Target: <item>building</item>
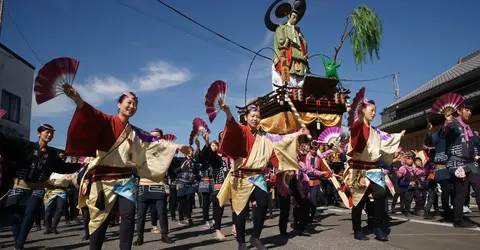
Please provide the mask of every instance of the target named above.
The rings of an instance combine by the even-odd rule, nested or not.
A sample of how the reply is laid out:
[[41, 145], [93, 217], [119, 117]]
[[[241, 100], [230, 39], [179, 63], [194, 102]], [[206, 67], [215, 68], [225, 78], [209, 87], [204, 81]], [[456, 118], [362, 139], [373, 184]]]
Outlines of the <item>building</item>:
[[434, 131], [440, 127], [444, 122], [444, 118], [440, 115], [430, 113], [433, 104], [439, 96], [451, 92], [457, 93], [463, 95], [467, 103], [471, 104], [474, 108], [472, 116], [469, 123], [473, 129], [480, 130], [480, 50], [459, 59], [457, 64], [433, 79], [386, 107], [381, 114], [382, 123], [379, 128], [390, 133], [406, 130], [406, 134], [402, 142], [401, 146], [407, 149], [421, 149], [423, 145], [424, 137], [427, 132], [427, 117], [434, 127]]
[[6, 114], [0, 121], [0, 132], [23, 139], [29, 140], [30, 134], [30, 128], [33, 84], [33, 80], [35, 67], [31, 64], [4, 45], [0, 43], [0, 107], [8, 112]]

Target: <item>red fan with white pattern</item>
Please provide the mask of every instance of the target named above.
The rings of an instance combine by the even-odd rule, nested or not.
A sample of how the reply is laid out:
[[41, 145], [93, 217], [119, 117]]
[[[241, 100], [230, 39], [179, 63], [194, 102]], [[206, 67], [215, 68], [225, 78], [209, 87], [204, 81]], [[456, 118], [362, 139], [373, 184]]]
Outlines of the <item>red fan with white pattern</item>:
[[8, 112], [4, 110], [5, 109], [0, 109], [0, 118], [1, 118]]
[[448, 93], [439, 97], [433, 106], [431, 112], [434, 113], [440, 114], [444, 114], [445, 111], [449, 109], [453, 109], [455, 111], [459, 108], [463, 107], [465, 101], [463, 97], [461, 95], [454, 93]]
[[339, 139], [342, 133], [342, 129], [339, 127], [332, 127], [325, 129], [319, 136], [317, 140], [318, 142], [328, 144], [334, 143], [335, 141]]
[[206, 112], [209, 118], [210, 122], [213, 122], [221, 108], [221, 104], [225, 103], [227, 88], [228, 90], [228, 85], [224, 81], [218, 80], [213, 83], [212, 83], [207, 92], [205, 99]]
[[192, 123], [193, 125], [193, 131], [198, 134], [201, 134], [205, 132], [209, 134], [211, 133], [210, 129], [209, 129], [207, 124], [200, 118], [198, 118], [198, 117], [194, 119]]
[[173, 143], [176, 141], [177, 137], [175, 135], [171, 134], [166, 134], [161, 138], [168, 142]]
[[358, 119], [358, 110], [360, 103], [365, 101], [365, 87], [363, 87], [357, 93], [350, 106], [350, 110], [348, 112], [348, 128], [349, 126], [350, 128], [354, 121]]
[[350, 140], [350, 136], [347, 137], [340, 141], [340, 148], [345, 152], [347, 148], [348, 144]]
[[196, 131], [192, 130], [189, 137], [189, 145], [193, 145], [195, 140], [198, 136], [198, 133]]
[[63, 94], [65, 85], [72, 85], [78, 69], [79, 65], [79, 61], [75, 59], [66, 57], [58, 58], [52, 60], [43, 66], [38, 73], [37, 77], [35, 79], [35, 83], [34, 90], [37, 104], [40, 104], [50, 100], [59, 95]]

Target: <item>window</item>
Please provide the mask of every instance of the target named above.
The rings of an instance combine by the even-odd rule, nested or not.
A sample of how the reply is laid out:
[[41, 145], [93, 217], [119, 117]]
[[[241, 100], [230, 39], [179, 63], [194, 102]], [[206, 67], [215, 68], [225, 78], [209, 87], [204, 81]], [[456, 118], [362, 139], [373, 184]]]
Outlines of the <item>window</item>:
[[20, 119], [20, 109], [21, 101], [20, 97], [17, 96], [7, 91], [3, 90], [2, 89], [1, 104], [1, 108], [7, 111], [7, 112], [3, 118], [4, 118], [13, 122], [18, 123], [19, 123]]

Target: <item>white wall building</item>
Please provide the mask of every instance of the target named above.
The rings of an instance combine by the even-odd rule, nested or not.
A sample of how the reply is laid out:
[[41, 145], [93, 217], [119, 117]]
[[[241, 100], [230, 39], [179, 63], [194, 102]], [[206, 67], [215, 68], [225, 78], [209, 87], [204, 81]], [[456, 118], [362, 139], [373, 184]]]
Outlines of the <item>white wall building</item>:
[[0, 132], [27, 140], [29, 140], [30, 134], [30, 128], [33, 84], [33, 80], [35, 67], [24, 59], [0, 43], [0, 108], [1, 108], [7, 111], [6, 115], [0, 119]]

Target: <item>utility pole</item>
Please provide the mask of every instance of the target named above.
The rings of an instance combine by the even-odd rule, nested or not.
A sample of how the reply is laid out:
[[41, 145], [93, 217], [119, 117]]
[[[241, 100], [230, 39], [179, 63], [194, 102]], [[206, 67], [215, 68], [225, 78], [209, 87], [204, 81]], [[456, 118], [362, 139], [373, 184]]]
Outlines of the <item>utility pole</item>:
[[1, 35], [3, 20], [3, 14], [4, 4], [4, 0], [0, 0], [0, 33]]
[[395, 100], [398, 100], [400, 97], [400, 95], [398, 81], [398, 76], [399, 72], [395, 72], [393, 75], [393, 82], [394, 92], [395, 90], [394, 94]]

